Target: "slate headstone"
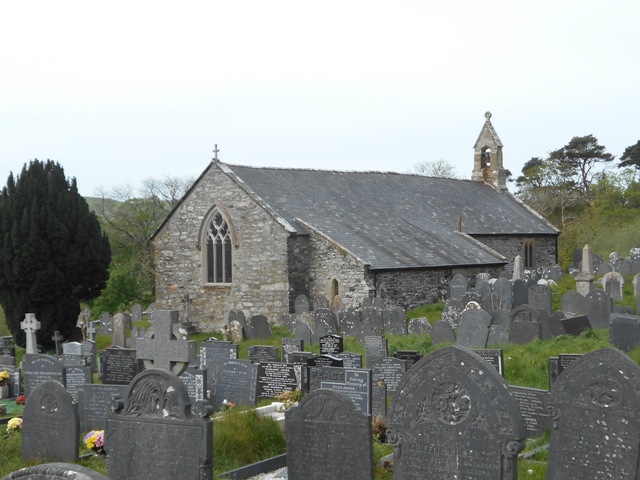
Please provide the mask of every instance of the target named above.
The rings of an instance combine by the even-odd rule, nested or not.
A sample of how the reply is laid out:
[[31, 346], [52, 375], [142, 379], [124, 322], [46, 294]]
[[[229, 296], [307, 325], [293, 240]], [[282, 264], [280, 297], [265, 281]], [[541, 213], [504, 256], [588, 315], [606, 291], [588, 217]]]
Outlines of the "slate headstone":
[[372, 376], [373, 380], [381, 379], [386, 383], [388, 394], [393, 394], [396, 390], [402, 378], [407, 371], [407, 361], [392, 357], [387, 357], [373, 361], [366, 366], [372, 370]]
[[624, 352], [628, 352], [634, 348], [640, 341], [640, 317], [631, 315], [616, 314], [611, 316], [611, 322], [609, 330], [609, 339], [610, 343]]
[[623, 300], [623, 289], [625, 281], [624, 276], [617, 272], [610, 272], [605, 274], [601, 280], [603, 289], [611, 298], [613, 300]]
[[293, 391], [297, 389], [301, 389], [303, 379], [301, 374], [301, 370], [292, 364], [269, 362], [262, 362], [257, 365], [257, 376], [256, 399], [265, 398], [274, 398], [282, 394], [286, 391]]
[[280, 362], [279, 351], [278, 347], [265, 345], [253, 345], [249, 346], [247, 354], [249, 360], [256, 362]]
[[341, 353], [344, 348], [343, 346], [344, 342], [343, 337], [338, 335], [329, 334], [319, 338], [320, 350], [321, 354], [335, 355]]
[[211, 393], [210, 402], [216, 410], [219, 410], [224, 400], [230, 401], [238, 405], [254, 406], [256, 401], [257, 375], [257, 365], [248, 360], [229, 359], [214, 360], [207, 368], [208, 372], [208, 381], [210, 385]]
[[535, 285], [528, 288], [528, 296], [529, 300], [528, 305], [535, 309], [541, 309], [550, 314], [552, 313], [552, 292], [551, 288], [545, 285]]
[[334, 367], [311, 367], [309, 370], [309, 390], [325, 389], [332, 390], [346, 397], [353, 403], [357, 410], [367, 414], [371, 414], [372, 404], [372, 400], [371, 396], [372, 388], [372, 372], [368, 369], [353, 369]]
[[64, 386], [64, 380], [63, 365], [61, 361], [48, 355], [40, 354], [24, 354], [22, 361], [22, 371], [24, 379], [25, 390], [25, 394], [28, 398], [34, 390], [41, 384], [48, 380], [55, 380]]
[[525, 304], [529, 304], [529, 288], [523, 280], [519, 279], [513, 281], [512, 290], [513, 288], [513, 308]]
[[462, 311], [456, 337], [456, 344], [466, 348], [476, 348], [481, 349], [486, 347], [489, 333], [489, 327], [491, 323], [491, 315], [483, 310], [473, 309]]
[[90, 367], [80, 366], [68, 366], [64, 368], [64, 385], [69, 393], [76, 402], [78, 402], [79, 390], [83, 385], [92, 383], [92, 373]]
[[365, 354], [365, 358], [368, 366], [370, 362], [377, 360], [375, 359], [383, 358], [388, 356], [388, 343], [387, 339], [381, 336], [365, 336], [364, 340]]
[[504, 377], [504, 355], [502, 349], [475, 349], [472, 351], [482, 358], [487, 362], [492, 365], [501, 376]]
[[421, 317], [417, 318], [414, 318], [409, 321], [408, 328], [408, 333], [412, 335], [423, 335], [425, 334], [430, 335], [432, 330], [432, 326], [426, 318]]
[[585, 306], [585, 297], [575, 291], [569, 291], [562, 296], [561, 303], [561, 310], [566, 313], [572, 313], [576, 315], [581, 315], [586, 313]]
[[194, 365], [189, 365], [185, 371], [179, 376], [180, 379], [187, 389], [188, 394], [191, 402], [194, 404], [198, 401], [203, 400], [207, 400], [207, 393], [208, 387], [206, 370]]
[[432, 344], [435, 345], [443, 343], [455, 343], [456, 339], [455, 334], [450, 324], [444, 321], [440, 320], [434, 323], [431, 334]]
[[343, 366], [346, 368], [363, 368], [363, 359], [362, 355], [352, 352], [341, 352], [335, 356], [343, 360]]
[[283, 337], [281, 340], [282, 352], [282, 359], [284, 363], [289, 363], [289, 354], [296, 351], [304, 351], [304, 341], [300, 339], [294, 338]]
[[451, 299], [460, 300], [463, 294], [467, 292], [468, 286], [467, 280], [465, 276], [461, 274], [457, 274], [452, 277], [450, 282], [449, 289], [449, 298]]
[[518, 404], [520, 412], [522, 416], [527, 429], [527, 437], [534, 438], [543, 435], [551, 426], [551, 418], [547, 407], [547, 403], [549, 392], [545, 390], [509, 385], [509, 391]]
[[107, 348], [102, 352], [101, 359], [101, 365], [102, 373], [101, 378], [103, 384], [128, 385], [139, 372], [140, 370], [136, 355], [136, 351], [131, 349]]
[[574, 316], [566, 317], [560, 320], [560, 322], [563, 328], [565, 333], [569, 335], [576, 336], [582, 332], [592, 327], [587, 316], [583, 314], [583, 315]]
[[423, 354], [419, 351], [415, 350], [398, 350], [393, 356], [401, 360], [405, 360], [407, 363], [407, 369], [411, 368], [416, 362], [423, 358]]
[[612, 300], [609, 294], [599, 289], [594, 289], [585, 296], [585, 313], [589, 320], [590, 325], [594, 328], [609, 328], [610, 318], [612, 310]]
[[541, 339], [541, 329], [540, 312], [528, 305], [522, 305], [512, 310], [511, 314], [510, 337], [510, 343], [525, 344], [537, 339]]
[[495, 281], [492, 287], [492, 291], [496, 296], [497, 302], [492, 310], [494, 309], [511, 310], [513, 306], [513, 297], [512, 286], [511, 281], [505, 278], [501, 277]]
[[83, 384], [79, 389], [78, 396], [78, 404], [80, 423], [80, 431], [85, 432], [93, 430], [104, 430], [106, 419], [111, 410], [112, 396], [125, 396], [128, 385], [87, 384]]

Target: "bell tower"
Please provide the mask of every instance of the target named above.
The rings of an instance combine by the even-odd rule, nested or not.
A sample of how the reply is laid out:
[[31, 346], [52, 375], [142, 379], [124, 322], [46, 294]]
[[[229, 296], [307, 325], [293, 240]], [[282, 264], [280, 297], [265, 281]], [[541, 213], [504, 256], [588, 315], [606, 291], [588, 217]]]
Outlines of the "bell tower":
[[489, 184], [500, 190], [507, 190], [506, 181], [506, 172], [503, 166], [502, 143], [495, 130], [490, 120], [492, 116], [490, 112], [485, 112], [485, 122], [474, 146], [474, 166], [472, 174], [472, 180], [484, 182]]

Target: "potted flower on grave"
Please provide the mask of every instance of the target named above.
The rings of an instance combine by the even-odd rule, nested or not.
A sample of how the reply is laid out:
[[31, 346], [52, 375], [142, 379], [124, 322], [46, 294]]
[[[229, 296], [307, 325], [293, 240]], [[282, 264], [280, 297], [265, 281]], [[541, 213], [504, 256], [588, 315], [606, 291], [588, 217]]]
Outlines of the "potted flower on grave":
[[0, 371], [0, 398], [8, 398], [9, 394], [9, 388], [8, 381], [10, 378], [10, 374], [6, 371]]
[[85, 445], [88, 449], [93, 451], [97, 455], [104, 454], [104, 430], [95, 430], [87, 433], [84, 438], [83, 441]]

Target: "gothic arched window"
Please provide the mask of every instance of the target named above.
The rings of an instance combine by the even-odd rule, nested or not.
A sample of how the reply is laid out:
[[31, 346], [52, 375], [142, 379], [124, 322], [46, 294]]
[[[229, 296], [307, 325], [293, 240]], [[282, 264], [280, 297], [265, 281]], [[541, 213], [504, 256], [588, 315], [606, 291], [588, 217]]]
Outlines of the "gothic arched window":
[[227, 221], [221, 211], [216, 209], [212, 215], [206, 231], [205, 245], [206, 249], [205, 253], [206, 261], [206, 283], [232, 283], [232, 243], [231, 232]]

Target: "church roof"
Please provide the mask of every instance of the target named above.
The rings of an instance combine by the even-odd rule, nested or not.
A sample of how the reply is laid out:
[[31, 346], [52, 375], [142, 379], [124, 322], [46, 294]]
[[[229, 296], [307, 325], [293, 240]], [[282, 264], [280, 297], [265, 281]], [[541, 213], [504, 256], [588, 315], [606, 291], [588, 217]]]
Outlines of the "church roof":
[[[454, 266], [501, 265], [507, 262], [502, 256], [471, 237], [475, 235], [558, 235], [558, 230], [507, 192], [501, 192], [481, 182], [385, 172], [358, 172], [252, 167], [217, 163], [227, 174], [252, 195], [273, 215], [294, 233], [307, 234], [312, 229], [352, 253], [374, 270]], [[462, 223], [461, 233], [457, 231], [459, 215]]]

